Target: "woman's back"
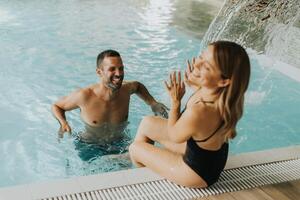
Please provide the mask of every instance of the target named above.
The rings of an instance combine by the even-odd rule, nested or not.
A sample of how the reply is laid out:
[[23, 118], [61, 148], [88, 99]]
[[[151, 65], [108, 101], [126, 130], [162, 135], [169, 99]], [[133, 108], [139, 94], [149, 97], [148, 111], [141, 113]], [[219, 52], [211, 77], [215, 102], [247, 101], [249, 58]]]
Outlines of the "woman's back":
[[183, 161], [200, 176], [205, 180], [208, 185], [213, 184], [218, 178], [221, 172], [225, 166], [228, 154], [228, 144], [225, 140], [225, 134], [222, 133], [224, 122], [221, 118], [220, 113], [216, 104], [217, 100], [217, 96], [212, 98], [212, 96], [208, 99], [207, 95], [203, 94], [200, 89], [191, 97], [187, 103], [186, 107], [185, 112], [193, 112], [189, 116], [196, 118], [190, 120], [197, 124], [195, 124], [196, 130], [187, 141], [186, 145], [186, 149], [183, 157]]
[[197, 118], [192, 120], [197, 128], [191, 137], [192, 137], [199, 147], [209, 150], [217, 150], [222, 146], [225, 141], [225, 137], [222, 133], [222, 127], [224, 124], [221, 118], [220, 113], [216, 105], [216, 99], [205, 100], [201, 94], [201, 90], [198, 90], [189, 100], [186, 105], [185, 112], [193, 112], [192, 116]]

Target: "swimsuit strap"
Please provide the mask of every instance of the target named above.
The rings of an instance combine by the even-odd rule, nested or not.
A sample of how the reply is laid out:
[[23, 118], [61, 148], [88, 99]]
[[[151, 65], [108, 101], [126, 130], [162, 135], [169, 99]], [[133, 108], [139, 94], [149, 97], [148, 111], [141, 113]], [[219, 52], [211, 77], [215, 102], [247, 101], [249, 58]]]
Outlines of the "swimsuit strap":
[[200, 102], [204, 103], [205, 104], [214, 104], [214, 101], [207, 101], [203, 100], [203, 97], [201, 97], [200, 100], [196, 101], [195, 104], [196, 104]]
[[186, 110], [187, 106], [187, 104], [191, 98], [191, 97], [195, 95], [195, 94], [198, 90], [192, 94], [188, 99], [183, 110], [181, 111], [180, 115]]
[[206, 138], [202, 140], [195, 140], [192, 138], [195, 142], [205, 142], [215, 135], [221, 128], [224, 124], [224, 121], [222, 121], [218, 128], [209, 136]]
[[[212, 104], [215, 102], [213, 101], [204, 101], [202, 97], [201, 98], [200, 100], [195, 102], [196, 105], [198, 103], [201, 102], [205, 104]], [[187, 106], [187, 104], [191, 98], [191, 96], [192, 98], [195, 94], [199, 89], [191, 95], [188, 99], [183, 110], [182, 109], [181, 114], [186, 110]]]

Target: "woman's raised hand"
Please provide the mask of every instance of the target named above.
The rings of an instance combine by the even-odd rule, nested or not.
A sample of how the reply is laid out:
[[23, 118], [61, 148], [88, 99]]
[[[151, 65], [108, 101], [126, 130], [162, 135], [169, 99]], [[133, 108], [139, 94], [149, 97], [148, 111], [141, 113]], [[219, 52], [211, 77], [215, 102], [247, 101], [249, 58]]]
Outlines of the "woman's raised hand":
[[188, 86], [193, 88], [196, 89], [197, 89], [197, 85], [194, 83], [197, 81], [193, 80], [193, 76], [191, 76], [192, 73], [194, 69], [195, 61], [197, 59], [193, 58], [192, 57], [192, 62], [191, 64], [189, 60], [187, 60], [187, 65], [184, 76], [184, 81]]
[[181, 100], [185, 93], [185, 85], [183, 81], [181, 79], [181, 73], [179, 70], [177, 74], [178, 75], [178, 79], [176, 76], [176, 72], [172, 72], [170, 75], [170, 82], [169, 84], [166, 80], [165, 83], [165, 85], [168, 92], [171, 98], [172, 103], [180, 103]]

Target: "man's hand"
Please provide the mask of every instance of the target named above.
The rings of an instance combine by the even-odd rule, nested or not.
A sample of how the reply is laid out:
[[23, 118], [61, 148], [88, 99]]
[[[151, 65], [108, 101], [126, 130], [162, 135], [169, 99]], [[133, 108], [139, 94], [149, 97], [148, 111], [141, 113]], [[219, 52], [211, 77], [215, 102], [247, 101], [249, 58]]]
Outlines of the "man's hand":
[[66, 132], [71, 133], [71, 128], [67, 122], [65, 123], [63, 123], [60, 128], [59, 130], [59, 134], [64, 134]]
[[156, 116], [160, 116], [164, 118], [168, 118], [168, 114], [167, 110], [169, 110], [169, 108], [168, 108], [163, 104], [159, 102], [154, 103], [156, 104], [151, 105], [151, 108], [152, 110], [155, 115]]
[[155, 116], [160, 116], [166, 118], [168, 118], [168, 114], [167, 110], [169, 110], [165, 105], [161, 103], [156, 101], [150, 94], [146, 87], [141, 83], [136, 81], [132, 81], [134, 82], [131, 82], [132, 88], [134, 88], [131, 93], [136, 93], [140, 98], [144, 100], [146, 104], [150, 105], [153, 112], [154, 112]]

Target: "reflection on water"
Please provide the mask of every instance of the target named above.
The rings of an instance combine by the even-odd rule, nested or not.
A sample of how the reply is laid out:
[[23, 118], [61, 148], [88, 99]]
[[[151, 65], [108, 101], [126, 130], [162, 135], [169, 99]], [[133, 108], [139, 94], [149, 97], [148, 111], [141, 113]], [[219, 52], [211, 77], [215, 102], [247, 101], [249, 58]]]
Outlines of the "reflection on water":
[[209, 25], [216, 15], [223, 4], [223, 0], [200, 1], [192, 0], [187, 0], [183, 1], [177, 0], [174, 7], [175, 9], [173, 16], [172, 23], [174, 25], [181, 30], [201, 39], [204, 35]]
[[[65, 171], [61, 175], [66, 177], [75, 176], [79, 176], [112, 171], [117, 171], [121, 169], [128, 169], [133, 167], [133, 166], [128, 155], [128, 146], [131, 142], [129, 138], [125, 138], [101, 145], [97, 144], [91, 144], [81, 141], [77, 138], [73, 138], [67, 141], [68, 140], [63, 141], [62, 146], [64, 150], [64, 156], [60, 159], [58, 164], [60, 169]], [[50, 175], [48, 171], [46, 175], [50, 177], [57, 176], [57, 174], [51, 174]], [[51, 168], [50, 171], [54, 171]], [[49, 168], [49, 166], [46, 167]]]
[[200, 39], [203, 37], [209, 25], [216, 15], [222, 6], [225, 0], [211, 0], [209, 1], [201, 0], [144, 0], [129, 0], [131, 5], [145, 10], [145, 15], [143, 15], [143, 19], [147, 19], [149, 27], [153, 32], [153, 28], [160, 28], [156, 25], [162, 25], [161, 22], [163, 21], [168, 23], [168, 25], [175, 26], [177, 29]]
[[78, 152], [79, 157], [84, 161], [89, 161], [94, 160], [101, 156], [113, 154], [119, 154], [127, 152], [129, 144], [131, 143], [130, 132], [127, 127], [130, 122], [124, 122], [117, 125], [107, 123], [103, 123], [100, 127], [94, 127], [86, 123], [85, 122], [84, 130], [75, 135], [76, 138], [74, 142], [75, 148]]
[[98, 158], [106, 155], [119, 154], [125, 153], [128, 151], [128, 147], [131, 142], [131, 139], [125, 135], [123, 135], [123, 136], [105, 143], [102, 139], [101, 143], [88, 143], [83, 140], [80, 138], [76, 138], [74, 141], [75, 148], [78, 152], [78, 156], [82, 159], [81, 160], [90, 162]]

